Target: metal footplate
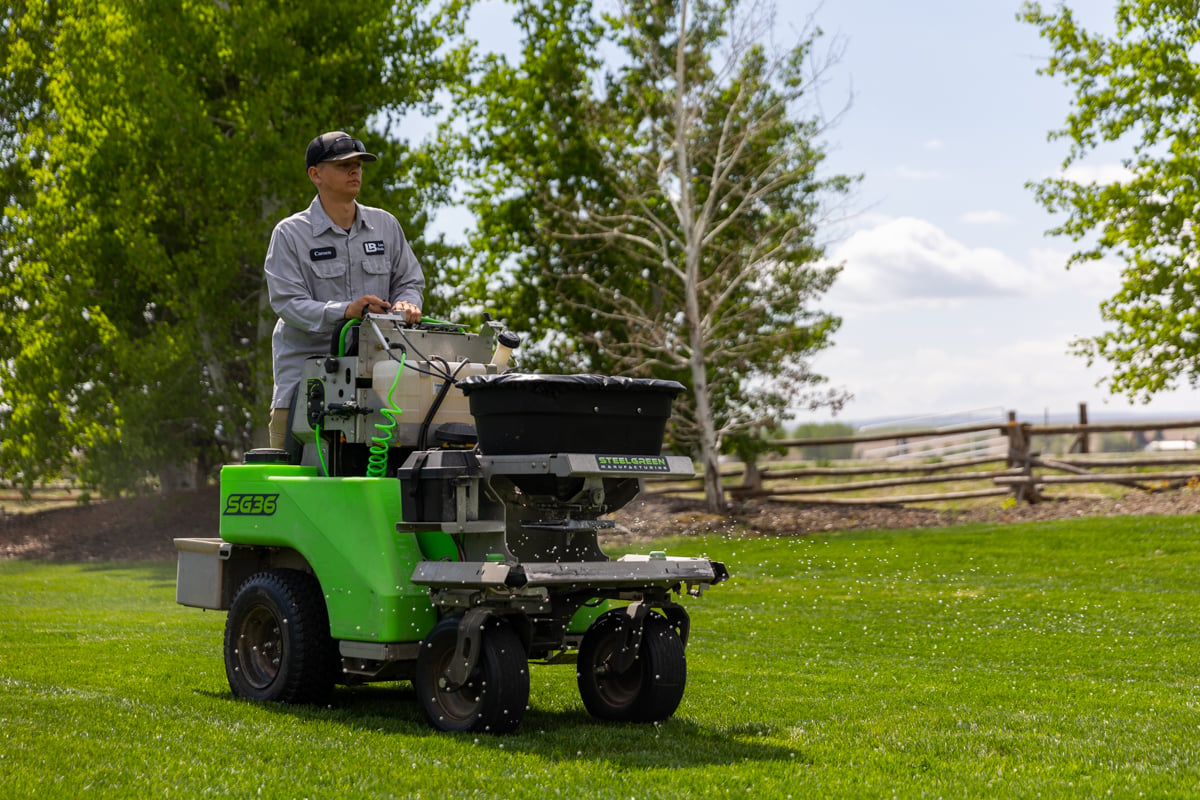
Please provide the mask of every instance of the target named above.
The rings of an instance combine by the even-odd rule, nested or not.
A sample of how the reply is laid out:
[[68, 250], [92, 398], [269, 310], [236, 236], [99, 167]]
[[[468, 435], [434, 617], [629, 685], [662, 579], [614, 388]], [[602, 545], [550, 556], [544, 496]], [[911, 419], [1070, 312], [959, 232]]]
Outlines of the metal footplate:
[[724, 564], [703, 558], [671, 558], [663, 556], [625, 556], [618, 560], [606, 562], [539, 562], [512, 564], [495, 562], [420, 562], [413, 573], [412, 583], [436, 589], [504, 590], [535, 588], [566, 590], [581, 588], [614, 589], [670, 588], [683, 583], [692, 592], [696, 587], [718, 583], [728, 578]]
[[619, 476], [668, 475], [682, 477], [691, 477], [695, 475], [694, 465], [690, 458], [682, 456], [646, 455], [599, 455], [587, 453], [561, 453], [557, 454], [518, 455], [478, 455], [479, 462], [485, 475], [519, 476], [523, 475], [586, 476]]

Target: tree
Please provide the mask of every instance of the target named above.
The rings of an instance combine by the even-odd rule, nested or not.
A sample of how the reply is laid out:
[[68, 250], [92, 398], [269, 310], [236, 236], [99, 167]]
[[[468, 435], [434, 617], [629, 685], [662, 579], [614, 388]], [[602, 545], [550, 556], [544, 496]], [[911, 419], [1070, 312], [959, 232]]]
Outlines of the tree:
[[1196, 222], [1200, 201], [1200, 63], [1193, 57], [1200, 38], [1195, 2], [1153, 0], [1120, 0], [1115, 7], [1116, 32], [1108, 37], [1084, 30], [1066, 5], [1047, 13], [1039, 3], [1025, 3], [1019, 18], [1037, 27], [1051, 49], [1051, 57], [1038, 73], [1063, 80], [1074, 92], [1073, 106], [1063, 127], [1049, 136], [1069, 143], [1062, 169], [1081, 163], [1104, 144], [1128, 149], [1123, 164], [1129, 176], [1121, 181], [1084, 183], [1060, 176], [1031, 185], [1037, 198], [1048, 210], [1067, 216], [1051, 233], [1070, 237], [1079, 246], [1068, 261], [1068, 268], [1110, 256], [1125, 262], [1120, 290], [1101, 304], [1101, 317], [1113, 327], [1093, 337], [1076, 340], [1074, 349], [1090, 361], [1107, 360], [1114, 371], [1105, 381], [1112, 392], [1143, 401], [1184, 381], [1191, 386], [1200, 386], [1200, 309], [1197, 305], [1200, 269]]
[[394, 205], [418, 248], [429, 205], [446, 196], [445, 177], [395, 135], [395, 125], [406, 110], [431, 104], [438, 88], [456, 77], [462, 64], [443, 38], [459, 29], [457, 2], [432, 15], [421, 0], [363, 0], [347, 15], [334, 6], [146, 0], [30, 0], [9, 7], [2, 18], [5, 78], [15, 78], [3, 94], [0, 165], [6, 178], [0, 290], [0, 336], [7, 359], [0, 366], [0, 471], [28, 490], [34, 482], [69, 474], [107, 494], [119, 493], [179, 465], [218, 463], [248, 446], [264, 422], [271, 375], [262, 265], [270, 229], [279, 218], [308, 204], [313, 194], [299, 155], [312, 135], [336, 126], [360, 133], [381, 157], [364, 193], [375, 203]]
[[[483, 85], [490, 99], [474, 109], [487, 121], [476, 153], [488, 171], [476, 177], [475, 207], [491, 271], [516, 289], [507, 312], [558, 333], [536, 357], [539, 366], [679, 379], [690, 391], [672, 421], [671, 440], [677, 448], [700, 456], [709, 507], [725, 507], [717, 460], [726, 445], [744, 451], [798, 402], [838, 404], [840, 395], [814, 389], [823, 379], [809, 370], [808, 357], [827, 346], [840, 321], [811, 305], [830, 287], [838, 269], [817, 266], [824, 253], [816, 238], [826, 201], [847, 191], [849, 177], [821, 177], [823, 120], [808, 111], [816, 30], [780, 54], [763, 43], [773, 24], [773, 10], [730, 0], [630, 0], [602, 24], [590, 17], [588, 4], [563, 0], [518, 4], [527, 44], [519, 69], [495, 59]], [[602, 40], [617, 44], [621, 53], [605, 66], [596, 61], [594, 46]]]
[[[808, 423], [797, 426], [791, 433], [793, 439], [815, 439], [853, 436], [857, 431], [852, 425], [841, 423]], [[854, 443], [831, 445], [804, 445], [800, 447], [801, 457], [806, 460], [821, 461], [850, 459], [854, 457]]]

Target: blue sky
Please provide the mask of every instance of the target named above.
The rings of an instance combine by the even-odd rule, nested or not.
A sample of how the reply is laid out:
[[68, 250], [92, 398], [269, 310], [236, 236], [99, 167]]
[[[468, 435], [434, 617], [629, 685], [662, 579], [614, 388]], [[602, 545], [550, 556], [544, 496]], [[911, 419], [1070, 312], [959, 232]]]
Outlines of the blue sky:
[[[1048, 415], [1073, 415], [1085, 401], [1091, 416], [1133, 411], [1155, 417], [1195, 416], [1200, 410], [1200, 393], [1183, 389], [1135, 406], [1095, 385], [1108, 371], [1068, 352], [1072, 340], [1104, 330], [1097, 306], [1119, 286], [1119, 263], [1064, 268], [1073, 243], [1044, 234], [1057, 220], [1036, 203], [1025, 183], [1058, 174], [1068, 144], [1046, 138], [1070, 110], [1071, 92], [1057, 80], [1035, 74], [1050, 52], [1034, 28], [1016, 20], [1020, 2], [837, 0], [815, 10], [779, 6], [798, 26], [812, 12], [828, 38], [841, 37], [845, 50], [827, 93], [853, 91], [852, 106], [829, 136], [831, 167], [839, 172], [865, 174], [854, 204], [857, 213], [830, 232], [828, 255], [846, 269], [825, 304], [844, 319], [834, 347], [816, 359], [817, 370], [856, 396], [837, 419], [855, 421], [888, 416], [918, 416], [1000, 408], [1034, 421]], [[1071, 0], [1067, 4], [1089, 29], [1111, 31], [1113, 1]], [[1075, 177], [1112, 175], [1122, 154], [1114, 147], [1089, 158]], [[827, 421], [829, 414], [803, 414], [801, 421]]]
[[[1070, 111], [1070, 91], [1057, 80], [1035, 74], [1050, 52], [1033, 27], [1016, 21], [1020, 0], [907, 0], [829, 0], [821, 5], [779, 0], [775, 30], [779, 45], [793, 43], [811, 16], [824, 32], [823, 43], [843, 48], [820, 92], [821, 107], [829, 113], [852, 101], [826, 139], [831, 172], [864, 175], [846, 215], [825, 230], [829, 260], [844, 263], [844, 272], [822, 306], [844, 318], [833, 347], [816, 358], [815, 369], [855, 397], [836, 418], [825, 412], [797, 414], [796, 421], [850, 421], [1013, 410], [1026, 421], [1077, 413], [1079, 403], [1086, 402], [1093, 419], [1113, 411], [1165, 418], [1200, 415], [1200, 393], [1183, 389], [1135, 406], [1095, 385], [1107, 372], [1104, 363], [1091, 368], [1068, 350], [1071, 340], [1103, 331], [1098, 305], [1117, 290], [1120, 266], [1114, 263], [1064, 269], [1072, 242], [1043, 234], [1057, 221], [1036, 202], [1026, 184], [1058, 173], [1067, 144], [1046, 139]], [[1068, 4], [1088, 28], [1111, 31], [1114, 0], [1071, 0]], [[506, 28], [506, 8], [494, 1], [477, 10], [474, 28], [486, 42]], [[1121, 154], [1113, 148], [1088, 160], [1084, 168], [1097, 175], [1113, 174]]]

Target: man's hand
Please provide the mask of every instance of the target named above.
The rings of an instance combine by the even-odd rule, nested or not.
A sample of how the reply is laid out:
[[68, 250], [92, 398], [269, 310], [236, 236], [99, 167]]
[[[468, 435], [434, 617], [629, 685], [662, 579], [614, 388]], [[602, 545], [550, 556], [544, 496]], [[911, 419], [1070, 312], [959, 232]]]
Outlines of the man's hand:
[[420, 322], [422, 315], [421, 308], [407, 301], [399, 301], [391, 309], [394, 314], [404, 314], [407, 323], [412, 324]]
[[353, 319], [360, 318], [366, 313], [376, 313], [380, 314], [387, 313], [389, 307], [387, 301], [373, 295], [367, 295], [350, 302], [343, 316], [347, 319]]

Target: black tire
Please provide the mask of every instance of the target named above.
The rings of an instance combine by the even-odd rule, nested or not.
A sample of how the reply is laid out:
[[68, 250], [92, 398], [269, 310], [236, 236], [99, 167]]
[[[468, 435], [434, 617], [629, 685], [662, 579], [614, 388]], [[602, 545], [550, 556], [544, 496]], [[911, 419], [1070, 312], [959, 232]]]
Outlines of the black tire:
[[226, 674], [234, 695], [251, 699], [289, 703], [322, 703], [328, 700], [340, 669], [340, 659], [330, 633], [328, 614], [319, 583], [311, 574], [294, 570], [280, 569], [255, 574], [244, 582], [233, 598], [226, 623], [224, 647]]
[[581, 697], [588, 712], [596, 718], [611, 721], [655, 722], [667, 719], [675, 712], [683, 696], [686, 683], [686, 659], [684, 646], [676, 631], [663, 616], [652, 612], [645, 617], [643, 634], [637, 657], [629, 668], [619, 674], [611, 668], [611, 657], [623, 648], [627, 639], [627, 628], [634, 623], [623, 609], [614, 609], [600, 616], [585, 633], [578, 654], [577, 678]]
[[508, 623], [496, 618], [489, 619], [482, 630], [477, 664], [464, 685], [454, 690], [448, 689], [445, 673], [455, 655], [459, 616], [441, 620], [424, 640], [417, 661], [413, 682], [426, 718], [433, 727], [448, 732], [482, 732], [500, 734], [514, 731], [523, 717], [529, 698], [530, 685], [527, 654], [520, 638]]

